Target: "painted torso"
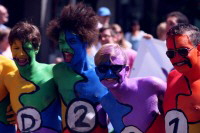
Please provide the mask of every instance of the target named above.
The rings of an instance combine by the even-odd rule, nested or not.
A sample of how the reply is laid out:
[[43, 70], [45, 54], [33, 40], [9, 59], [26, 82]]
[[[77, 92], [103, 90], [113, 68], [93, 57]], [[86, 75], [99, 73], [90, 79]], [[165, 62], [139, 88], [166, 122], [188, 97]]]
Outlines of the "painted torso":
[[181, 74], [175, 70], [170, 73], [170, 74], [168, 78], [168, 87], [165, 95], [164, 102], [165, 124], [166, 122], [165, 126], [167, 133], [175, 132], [190, 133], [199, 133], [200, 131], [200, 95], [199, 91], [200, 85], [200, 80], [198, 80], [192, 83], [190, 83], [188, 79]]
[[[159, 96], [163, 96], [165, 91], [165, 84], [161, 81], [159, 79], [149, 78], [139, 78], [135, 79], [128, 79], [127, 83], [130, 85], [121, 87], [121, 89], [115, 90], [110, 90], [115, 98], [117, 99], [118, 103], [119, 104], [114, 104], [109, 102], [109, 97], [107, 94], [107, 101], [105, 96], [104, 101], [102, 104], [106, 111], [107, 111], [115, 130], [115, 132], [120, 133], [122, 132], [125, 133], [129, 131], [141, 133], [142, 132], [148, 132], [148, 133], [157, 131], [158, 132], [163, 132], [164, 130], [164, 119], [158, 117], [161, 117], [158, 107], [158, 98]], [[113, 108], [117, 108], [116, 109], [118, 113], [112, 113], [113, 111], [112, 107]], [[160, 124], [158, 129], [157, 127], [159, 126], [154, 123]], [[109, 106], [105, 105], [109, 104]], [[120, 116], [121, 118], [118, 117]]]
[[[99, 110], [97, 113], [97, 106], [99, 103], [102, 97], [107, 93], [107, 89], [100, 83], [98, 78], [93, 68], [90, 69], [81, 74], [77, 73], [74, 71], [69, 67], [68, 67], [66, 63], [59, 63], [61, 64], [57, 64], [54, 68], [54, 77], [57, 84], [58, 84], [59, 92], [61, 95], [63, 101], [63, 105], [64, 105], [62, 109], [63, 111], [62, 115], [65, 120], [63, 120], [63, 127], [65, 128], [65, 132], [69, 132], [73, 131], [78, 132], [88, 132], [90, 131], [94, 133], [102, 133], [107, 132], [106, 126], [105, 124], [106, 120], [104, 119], [106, 118], [103, 114], [103, 120], [98, 118]], [[75, 120], [75, 116], [77, 117]]]
[[57, 97], [57, 93], [53, 78], [52, 69], [53, 66], [44, 64], [38, 64], [38, 70], [32, 75], [27, 79], [20, 75], [19, 71], [12, 72], [7, 75], [6, 80], [6, 85], [9, 91], [11, 99], [11, 104], [13, 108], [13, 109], [17, 114], [17, 121], [19, 128], [22, 132], [29, 132], [52, 133], [56, 133], [61, 132], [61, 120], [59, 120], [60, 109], [60, 103]]
[[0, 56], [0, 93], [1, 91], [0, 96], [0, 132], [3, 132], [7, 133], [5, 132], [13, 133], [15, 132], [15, 128], [14, 125], [12, 125], [8, 124], [7, 120], [6, 119], [6, 112], [7, 108], [10, 103], [9, 96], [8, 97], [8, 92], [4, 85], [4, 76], [9, 72], [16, 70], [16, 67], [12, 61], [2, 56]]

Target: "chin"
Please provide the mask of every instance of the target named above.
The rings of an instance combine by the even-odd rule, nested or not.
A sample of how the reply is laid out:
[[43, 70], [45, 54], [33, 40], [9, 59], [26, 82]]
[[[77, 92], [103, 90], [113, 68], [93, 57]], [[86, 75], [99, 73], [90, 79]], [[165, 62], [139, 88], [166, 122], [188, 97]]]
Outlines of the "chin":
[[178, 72], [183, 74], [186, 75], [186, 74], [192, 72], [190, 70], [182, 69], [179, 68], [179, 69], [174, 68], [178, 71]]
[[106, 87], [110, 89], [115, 88], [116, 88], [120, 85], [119, 84], [117, 81], [113, 83], [112, 81], [112, 83], [104, 80], [100, 82]]

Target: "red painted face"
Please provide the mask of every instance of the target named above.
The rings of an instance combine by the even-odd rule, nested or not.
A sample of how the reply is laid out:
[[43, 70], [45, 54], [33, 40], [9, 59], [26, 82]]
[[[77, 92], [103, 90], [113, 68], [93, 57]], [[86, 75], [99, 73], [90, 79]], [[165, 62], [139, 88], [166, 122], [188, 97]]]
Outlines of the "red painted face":
[[[189, 39], [190, 38], [186, 35], [177, 35], [175, 36], [168, 36], [166, 41], [168, 50], [172, 50], [172, 53], [175, 49], [175, 55], [172, 59], [171, 57], [170, 60], [176, 70], [177, 70], [181, 73], [186, 74], [186, 73], [191, 72], [191, 70], [197, 66], [198, 62], [198, 51], [196, 47], [194, 47], [194, 46]], [[184, 51], [185, 47], [187, 50], [185, 55]], [[182, 51], [180, 50], [184, 50]], [[188, 55], [187, 53], [188, 51]]]

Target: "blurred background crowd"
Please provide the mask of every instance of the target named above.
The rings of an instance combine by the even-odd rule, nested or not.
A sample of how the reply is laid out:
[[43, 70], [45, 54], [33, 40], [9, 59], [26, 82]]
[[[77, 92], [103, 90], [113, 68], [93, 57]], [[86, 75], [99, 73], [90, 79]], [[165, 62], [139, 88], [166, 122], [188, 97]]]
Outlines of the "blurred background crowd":
[[[8, 42], [6, 41], [10, 30], [17, 22], [24, 20], [31, 22], [39, 27], [42, 37], [42, 43], [40, 51], [37, 57], [39, 62], [50, 63], [56, 63], [62, 61], [62, 57], [58, 51], [56, 45], [47, 38], [46, 33], [46, 28], [50, 20], [54, 18], [58, 17], [62, 8], [68, 4], [75, 4], [82, 1], [87, 4], [93, 7], [96, 12], [98, 16], [99, 21], [98, 28], [100, 32], [99, 39], [99, 43], [95, 44], [92, 48], [88, 48], [88, 54], [93, 57], [101, 45], [105, 43], [116, 42], [129, 51], [130, 55], [134, 55], [135, 56], [134, 52], [136, 52], [138, 48], [138, 41], [143, 37], [148, 38], [156, 38], [164, 41], [167, 25], [173, 25], [176, 20], [172, 20], [169, 22], [167, 22], [167, 17], [169, 13], [174, 11], [178, 11], [184, 14], [188, 19], [190, 23], [200, 28], [200, 0], [0, 0], [0, 4], [4, 6], [0, 6], [0, 53], [3, 53], [9, 57], [10, 52]], [[132, 65], [130, 61], [130, 66]]]

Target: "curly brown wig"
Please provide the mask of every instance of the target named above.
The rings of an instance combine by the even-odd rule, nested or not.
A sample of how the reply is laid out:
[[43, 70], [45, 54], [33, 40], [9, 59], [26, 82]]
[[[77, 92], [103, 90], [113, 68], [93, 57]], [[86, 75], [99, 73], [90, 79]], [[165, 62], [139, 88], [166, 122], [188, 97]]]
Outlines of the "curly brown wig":
[[39, 29], [34, 25], [30, 23], [25, 21], [26, 22], [19, 22], [11, 29], [8, 40], [9, 40], [10, 45], [12, 45], [14, 41], [18, 39], [18, 40], [22, 42], [23, 45], [26, 42], [31, 42], [33, 46], [35, 49], [39, 49], [39, 47], [41, 43], [41, 37]]
[[59, 38], [59, 35], [61, 31], [67, 31], [72, 32], [78, 35], [83, 42], [87, 42], [89, 46], [90, 45], [96, 41], [98, 34], [97, 26], [97, 22], [98, 22], [96, 14], [92, 8], [82, 3], [77, 3], [79, 4], [65, 6], [62, 10], [60, 18], [55, 19], [50, 22], [47, 29], [47, 34], [50, 38], [52, 40], [57, 43]]

